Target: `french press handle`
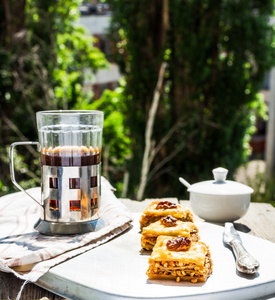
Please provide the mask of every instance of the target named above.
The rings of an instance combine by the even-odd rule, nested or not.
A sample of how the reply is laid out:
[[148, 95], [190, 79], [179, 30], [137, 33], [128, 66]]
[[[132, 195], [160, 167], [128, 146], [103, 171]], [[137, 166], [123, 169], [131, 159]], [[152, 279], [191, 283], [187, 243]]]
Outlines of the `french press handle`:
[[25, 142], [16, 142], [11, 144], [10, 147], [9, 152], [10, 170], [11, 180], [15, 186], [26, 194], [30, 197], [43, 208], [43, 207], [39, 201], [38, 201], [34, 198], [25, 190], [18, 184], [15, 178], [14, 165], [14, 153], [13, 151], [16, 146], [21, 145], [37, 145], [37, 150], [40, 151], [40, 143], [38, 142], [27, 141]]

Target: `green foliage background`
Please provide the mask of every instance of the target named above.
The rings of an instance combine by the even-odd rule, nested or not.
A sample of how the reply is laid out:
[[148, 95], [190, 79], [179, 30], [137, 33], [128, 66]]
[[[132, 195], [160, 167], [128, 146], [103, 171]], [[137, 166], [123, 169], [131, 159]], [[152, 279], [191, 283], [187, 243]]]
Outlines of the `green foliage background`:
[[251, 135], [255, 130], [255, 120], [257, 116], [266, 117], [266, 109], [263, 99], [259, 93], [264, 76], [274, 63], [274, 43], [273, 39], [274, 29], [268, 21], [273, 12], [273, 0], [257, 1], [250, 0], [238, 1], [222, 0], [218, 1], [202, 0], [182, 1], [178, 0], [170, 1], [163, 0], [149, 1], [110, 0], [113, 12], [113, 22], [111, 28], [111, 35], [114, 39], [118, 50], [115, 58], [126, 78], [125, 98], [129, 112], [127, 122], [134, 140], [132, 143], [133, 157], [129, 164], [131, 183], [129, 189], [130, 197], [134, 197], [140, 174], [140, 169], [144, 147], [144, 132], [149, 109], [157, 79], [158, 70], [162, 61], [166, 60], [169, 66], [165, 78], [165, 84], [155, 123], [153, 141], [156, 145], [169, 129], [175, 127], [174, 133], [155, 158], [150, 172], [145, 196], [150, 197], [176, 196], [180, 198], [187, 197], [185, 190], [178, 182], [178, 177], [182, 176], [191, 183], [212, 178], [211, 170], [219, 165], [228, 168], [231, 179], [238, 167], [247, 160], [250, 154], [249, 142]]
[[[85, 68], [89, 68], [94, 71], [109, 66], [103, 54], [93, 46], [94, 41], [93, 37], [89, 36], [82, 27], [78, 26], [75, 22], [79, 16], [78, 7], [81, 1], [77, 0], [64, 0], [54, 1], [34, 0], [20, 1], [12, 0], [8, 2], [10, 14], [9, 18], [5, 14], [4, 1], [0, 2], [0, 95], [0, 113], [1, 117], [0, 130], [0, 156], [1, 172], [0, 176], [1, 194], [13, 191], [15, 189], [11, 183], [9, 175], [8, 154], [8, 147], [13, 141], [28, 140], [37, 140], [35, 113], [40, 110], [63, 109], [73, 109], [77, 103], [83, 100], [89, 103], [93, 101], [93, 96], [91, 92], [84, 92], [82, 88], [84, 79]], [[40, 183], [40, 166], [39, 155], [35, 149], [19, 147], [15, 163], [18, 172], [17, 179], [24, 188], [32, 187]]]
[[[4, 4], [8, 1], [0, 1], [0, 160], [1, 167], [0, 182], [0, 194], [15, 190], [10, 181], [7, 149], [12, 142], [22, 140], [37, 140], [35, 112], [40, 110], [57, 109], [102, 109], [105, 114], [103, 142], [103, 173], [118, 190], [117, 195], [121, 197], [125, 178], [130, 178], [126, 196], [135, 199], [139, 183], [144, 149], [144, 133], [161, 63], [166, 60], [168, 66], [164, 78], [160, 101], [153, 130], [152, 147], [158, 147], [165, 136], [170, 136], [156, 153], [148, 175], [148, 181], [144, 197], [188, 197], [185, 188], [177, 181], [180, 175], [191, 183], [212, 178], [211, 170], [218, 166], [227, 167], [231, 178], [236, 170], [250, 156], [249, 140], [255, 129], [254, 125], [257, 115], [266, 118], [266, 107], [259, 92], [265, 74], [274, 64], [274, 28], [268, 23], [273, 11], [273, 0], [256, 1], [252, 0], [235, 1], [227, 0], [172, 0], [108, 0], [112, 10], [112, 22], [110, 28], [110, 37], [113, 43], [113, 58], [119, 65], [124, 78], [121, 82], [120, 87], [113, 91], [106, 90], [100, 100], [94, 101], [92, 93], [83, 90], [85, 68], [95, 70], [108, 67], [108, 63], [102, 53], [93, 46], [94, 40], [75, 22], [79, 16], [78, 9], [81, 0], [29, 0], [23, 1], [9, 0], [10, 18], [7, 18]], [[40, 183], [40, 169], [39, 156], [34, 148], [18, 148], [15, 164], [19, 172], [18, 180], [25, 189]]]

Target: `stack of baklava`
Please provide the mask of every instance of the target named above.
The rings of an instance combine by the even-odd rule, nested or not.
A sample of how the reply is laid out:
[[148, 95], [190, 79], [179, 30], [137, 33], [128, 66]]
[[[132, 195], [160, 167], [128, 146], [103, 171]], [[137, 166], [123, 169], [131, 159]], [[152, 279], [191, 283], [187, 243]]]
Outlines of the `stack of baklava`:
[[149, 267], [146, 273], [150, 279], [173, 279], [177, 281], [204, 282], [209, 277], [212, 272], [212, 262], [208, 246], [201, 242], [198, 232], [198, 227], [194, 224], [193, 216], [190, 210], [179, 204], [176, 204], [169, 201], [157, 201], [153, 201], [145, 210], [140, 220], [140, 228], [142, 232], [141, 237], [141, 245], [144, 249], [152, 251], [149, 261]]

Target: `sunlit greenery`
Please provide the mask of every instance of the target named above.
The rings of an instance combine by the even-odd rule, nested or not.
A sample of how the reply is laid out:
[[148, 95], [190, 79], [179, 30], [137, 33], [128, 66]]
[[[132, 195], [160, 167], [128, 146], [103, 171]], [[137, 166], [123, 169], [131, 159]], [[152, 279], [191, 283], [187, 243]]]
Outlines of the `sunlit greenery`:
[[[28, 140], [37, 140], [35, 113], [40, 110], [59, 109], [102, 109], [105, 115], [103, 141], [103, 173], [118, 190], [117, 196], [121, 195], [124, 179], [129, 181], [127, 197], [135, 198], [140, 179], [142, 161], [145, 144], [145, 128], [158, 77], [160, 66], [164, 60], [167, 64], [150, 147], [156, 151], [150, 168], [144, 197], [188, 197], [178, 179], [180, 175], [191, 183], [212, 178], [211, 170], [218, 166], [226, 167], [232, 177], [237, 168], [248, 159], [251, 151], [249, 144], [251, 136], [255, 131], [255, 122], [258, 115], [266, 119], [266, 106], [259, 92], [265, 74], [274, 64], [274, 29], [268, 21], [273, 11], [273, 0], [256, 1], [250, 0], [237, 1], [225, 0], [157, 1], [135, 0], [108, 0], [112, 10], [112, 20], [110, 28], [110, 38], [112, 42], [112, 56], [119, 66], [124, 79], [114, 91], [106, 90], [99, 100], [94, 101], [92, 90], [83, 89], [87, 69], [94, 71], [109, 66], [104, 56], [94, 45], [94, 39], [77, 24], [79, 0], [32, 0], [20, 1], [8, 1], [10, 15], [6, 16], [7, 11], [0, 0], [0, 162], [1, 166], [0, 183], [0, 194], [15, 190], [9, 179], [8, 147], [13, 141]], [[40, 173], [39, 155], [35, 149], [20, 147], [15, 154], [19, 183], [25, 187], [38, 185]]]
[[[35, 113], [40, 110], [59, 109], [71, 109], [79, 102], [91, 103], [93, 99], [92, 92], [85, 92], [82, 88], [84, 80], [85, 69], [89, 68], [94, 71], [100, 68], [107, 67], [108, 64], [103, 54], [93, 46], [93, 37], [89, 36], [75, 21], [79, 17], [78, 6], [81, 2], [77, 0], [51, 0], [47, 1], [41, 0], [27, 0], [26, 2], [11, 0], [9, 4], [10, 17], [6, 17], [2, 2], [0, 2], [1, 33], [0, 54], [0, 113], [1, 117], [0, 130], [0, 158], [1, 170], [0, 179], [2, 187], [0, 193], [5, 193], [15, 189], [10, 181], [7, 148], [13, 141], [30, 140], [37, 140]], [[18, 180], [22, 186], [29, 187], [37, 185], [40, 172], [39, 154], [33, 149], [18, 146], [15, 162]]]
[[113, 91], [105, 90], [105, 91], [99, 100], [89, 103], [89, 101], [82, 100], [76, 103], [74, 108], [77, 109], [100, 110], [104, 111], [103, 157], [103, 175], [108, 178], [117, 189], [117, 195], [120, 196], [123, 188], [122, 184], [123, 178], [127, 169], [127, 162], [132, 157], [131, 146], [132, 139], [130, 139], [130, 133], [129, 129], [125, 124], [128, 110], [124, 98], [124, 87], [126, 83], [121, 79], [120, 86]]
[[158, 144], [171, 128], [177, 127], [172, 135], [155, 158], [150, 170], [145, 197], [176, 196], [180, 198], [188, 197], [186, 191], [178, 181], [178, 177], [182, 176], [191, 183], [212, 178], [211, 170], [218, 166], [227, 167], [231, 179], [238, 167], [248, 159], [251, 152], [249, 145], [250, 138], [255, 131], [255, 120], [258, 115], [265, 116], [266, 107], [259, 93], [265, 74], [274, 64], [274, 46], [273, 39], [274, 29], [270, 23], [270, 18], [273, 13], [273, 0], [259, 1], [246, 0], [240, 1], [222, 0], [218, 1], [204, 0], [181, 1], [109, 0], [113, 11], [113, 19], [111, 29], [111, 36], [115, 41], [117, 51], [114, 57], [125, 77], [127, 84], [124, 95], [129, 110], [127, 121], [131, 134], [135, 138], [131, 145], [133, 150], [133, 157], [129, 164], [130, 182], [129, 192], [131, 197], [135, 197], [136, 188], [140, 180], [140, 171], [144, 146], [144, 133], [149, 110], [157, 80], [159, 68], [164, 59], [168, 64], [163, 92], [155, 122], [152, 144]]

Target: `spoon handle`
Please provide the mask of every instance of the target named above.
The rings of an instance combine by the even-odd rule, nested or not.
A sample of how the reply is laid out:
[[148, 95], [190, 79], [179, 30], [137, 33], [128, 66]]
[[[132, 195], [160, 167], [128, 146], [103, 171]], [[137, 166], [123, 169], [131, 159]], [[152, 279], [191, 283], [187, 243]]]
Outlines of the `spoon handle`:
[[181, 177], [179, 177], [179, 181], [188, 188], [191, 186], [188, 182]]

